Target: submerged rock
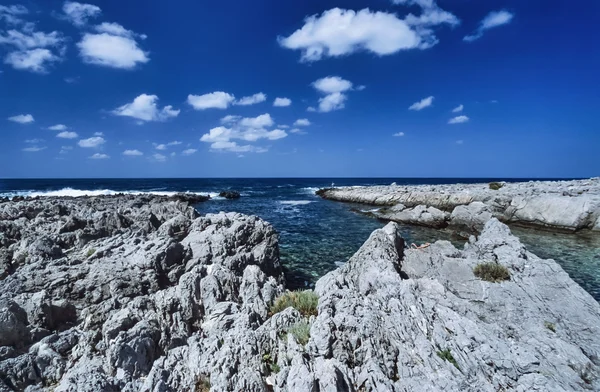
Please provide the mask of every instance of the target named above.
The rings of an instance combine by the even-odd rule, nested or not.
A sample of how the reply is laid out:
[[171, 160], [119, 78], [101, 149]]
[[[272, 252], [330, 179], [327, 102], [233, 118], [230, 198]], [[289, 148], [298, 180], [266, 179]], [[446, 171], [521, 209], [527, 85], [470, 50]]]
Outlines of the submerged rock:
[[239, 199], [241, 196], [239, 192], [235, 191], [223, 191], [219, 193], [219, 196], [228, 199]]

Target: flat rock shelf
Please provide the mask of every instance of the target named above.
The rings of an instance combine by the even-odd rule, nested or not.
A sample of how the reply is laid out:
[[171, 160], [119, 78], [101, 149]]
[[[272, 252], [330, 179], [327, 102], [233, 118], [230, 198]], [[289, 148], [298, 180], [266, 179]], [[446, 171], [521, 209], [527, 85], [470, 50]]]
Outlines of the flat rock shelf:
[[236, 213], [200, 214], [186, 200], [153, 196], [112, 196], [102, 197], [28, 199], [0, 203], [0, 391], [438, 391], [558, 391], [600, 390], [600, 305], [555, 263], [528, 252], [507, 226], [491, 216], [461, 250], [446, 241], [438, 241], [423, 249], [408, 249], [393, 222], [375, 231], [346, 264], [320, 278], [316, 284], [317, 308], [308, 316], [291, 306], [275, 314], [271, 306], [287, 289], [279, 257], [278, 233], [260, 218]]

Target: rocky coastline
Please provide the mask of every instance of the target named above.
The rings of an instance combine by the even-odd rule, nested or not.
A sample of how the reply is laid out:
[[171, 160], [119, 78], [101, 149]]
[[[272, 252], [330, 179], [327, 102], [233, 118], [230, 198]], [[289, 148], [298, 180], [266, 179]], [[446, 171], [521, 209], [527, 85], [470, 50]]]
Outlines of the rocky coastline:
[[[314, 289], [319, 304], [274, 308], [273, 304], [287, 294], [275, 229], [260, 218], [233, 213], [199, 215], [189, 201], [177, 197], [131, 196], [32, 199], [0, 202], [0, 391], [461, 391], [600, 390], [600, 305], [552, 260], [543, 260], [528, 251], [504, 224], [491, 216], [481, 227], [479, 236], [472, 236], [462, 250], [443, 240], [422, 249], [407, 249], [395, 222], [375, 231], [346, 264], [322, 277]], [[371, 197], [380, 205], [393, 206], [400, 199]], [[574, 197], [598, 195], [590, 191]]]
[[437, 228], [449, 228], [461, 233], [470, 234], [480, 232], [486, 222], [493, 217], [505, 223], [542, 229], [569, 232], [587, 231], [600, 232], [600, 177], [583, 180], [561, 181], [540, 181], [495, 183], [434, 185], [378, 186], [334, 188], [322, 189], [316, 192], [321, 197], [331, 200], [364, 204], [381, 207], [371, 212], [375, 217], [401, 223], [427, 226]]

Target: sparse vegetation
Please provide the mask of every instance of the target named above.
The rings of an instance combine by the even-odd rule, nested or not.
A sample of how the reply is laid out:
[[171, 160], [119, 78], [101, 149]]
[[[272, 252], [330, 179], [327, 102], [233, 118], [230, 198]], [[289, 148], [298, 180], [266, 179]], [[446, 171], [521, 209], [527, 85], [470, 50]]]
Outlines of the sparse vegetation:
[[87, 251], [86, 257], [89, 258], [93, 255], [95, 254], [96, 250], [97, 249], [91, 248]]
[[271, 356], [269, 353], [263, 355], [263, 361], [268, 367], [271, 372], [271, 373], [275, 374], [279, 373], [281, 369]]
[[449, 362], [455, 366], [456, 368], [460, 370], [460, 368], [451, 353], [450, 349], [446, 349], [444, 350], [438, 351], [437, 354], [440, 358]]
[[547, 321], [545, 321], [544, 324], [545, 327], [554, 333], [556, 332], [556, 328], [555, 324]]
[[300, 321], [292, 326], [287, 330], [287, 333], [293, 335], [296, 340], [299, 344], [304, 345], [309, 342], [310, 336], [310, 326], [308, 322], [304, 321]]
[[194, 392], [210, 392], [211, 386], [209, 377], [203, 375], [198, 378], [198, 380], [195, 386]]
[[510, 274], [507, 268], [497, 263], [493, 262], [489, 262], [487, 263], [483, 263], [476, 265], [473, 271], [475, 275], [479, 278], [493, 283], [511, 279], [510, 278]]
[[497, 182], [492, 182], [490, 183], [489, 184], [489, 189], [493, 190], [497, 190], [501, 189], [504, 185], [504, 184]]
[[302, 315], [307, 317], [317, 315], [318, 297], [316, 293], [311, 290], [307, 290], [305, 291], [299, 291], [287, 292], [278, 298], [275, 301], [270, 310], [270, 314], [276, 314], [290, 307], [292, 307], [299, 311]]

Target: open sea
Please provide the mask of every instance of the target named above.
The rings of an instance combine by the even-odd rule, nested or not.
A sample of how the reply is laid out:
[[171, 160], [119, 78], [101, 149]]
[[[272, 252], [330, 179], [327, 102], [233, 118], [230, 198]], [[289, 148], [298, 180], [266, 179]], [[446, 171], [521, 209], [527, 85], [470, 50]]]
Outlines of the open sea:
[[[189, 192], [212, 195], [212, 200], [196, 205], [197, 210], [202, 214], [223, 211], [234, 211], [258, 216], [271, 223], [280, 234], [280, 250], [289, 286], [293, 288], [311, 287], [317, 279], [349, 258], [363, 243], [373, 230], [382, 227], [386, 223], [359, 213], [368, 210], [369, 206], [323, 200], [315, 195], [316, 190], [323, 187], [360, 185], [423, 184], [481, 183], [493, 181], [528, 181], [528, 179], [470, 179], [448, 178], [439, 179], [365, 178], [315, 178], [301, 179], [267, 178], [261, 179], [14, 179], [0, 180], [0, 196], [75, 196], [123, 193], [153, 193], [166, 195], [179, 192]], [[553, 258], [568, 272], [570, 276], [600, 302], [600, 236], [587, 234], [561, 234], [522, 228], [511, 228], [529, 250], [543, 258]], [[442, 239], [451, 241], [459, 248], [466, 242], [444, 231], [422, 227], [402, 226], [403, 235], [407, 242], [424, 243]], [[217, 197], [218, 193], [224, 190], [236, 190], [242, 194], [239, 200], [228, 200]]]

